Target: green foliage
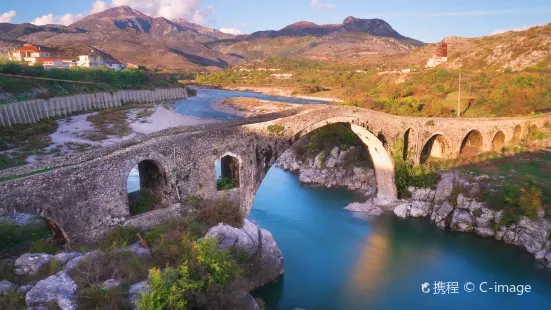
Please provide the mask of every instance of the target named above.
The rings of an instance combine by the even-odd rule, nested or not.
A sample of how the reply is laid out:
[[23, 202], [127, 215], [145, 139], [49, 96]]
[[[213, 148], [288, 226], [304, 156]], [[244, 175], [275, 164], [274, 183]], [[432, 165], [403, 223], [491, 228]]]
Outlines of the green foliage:
[[537, 188], [533, 182], [528, 182], [522, 186], [517, 184], [505, 183], [503, 187], [503, 194], [504, 202], [509, 206], [510, 212], [515, 213], [516, 216], [524, 215], [535, 220], [539, 211], [543, 209], [543, 201], [542, 203], [543, 194], [541, 190]]
[[[54, 254], [60, 251], [61, 248], [59, 244], [57, 244], [54, 240], [48, 239], [41, 239], [43, 240], [38, 240], [31, 243], [27, 249], [28, 252], [33, 253], [41, 253]], [[51, 236], [51, 232], [49, 232], [48, 235]]]
[[[230, 284], [240, 276], [241, 272], [240, 266], [232, 257], [231, 252], [219, 250], [216, 239], [203, 238], [193, 243], [193, 255], [190, 260], [183, 263], [177, 268], [167, 267], [164, 271], [154, 268], [150, 270], [150, 291], [142, 295], [138, 303], [138, 309], [150, 310], [212, 308], [208, 306], [213, 301], [206, 297], [211, 289]], [[227, 295], [227, 298], [236, 299], [237, 291]]]
[[13, 224], [9, 222], [4, 222], [0, 221], [0, 250], [4, 250], [22, 243], [34, 241], [41, 239], [46, 238], [51, 236], [51, 232], [45, 223], [41, 223], [31, 224], [24, 226], [20, 226]]
[[232, 189], [236, 187], [236, 185], [233, 179], [229, 177], [222, 177], [218, 179], [217, 180], [217, 189], [220, 190], [227, 190]]
[[101, 284], [95, 284], [91, 286], [92, 287], [81, 289], [77, 296], [79, 309], [88, 310], [127, 310], [131, 309], [130, 305], [125, 300], [123, 292], [120, 288], [115, 288], [107, 290], [103, 289]]
[[0, 296], [0, 309], [7, 310], [16, 310], [25, 309], [26, 305], [24, 296], [20, 294], [16, 291], [9, 291], [8, 293], [2, 296]]
[[283, 136], [285, 131], [285, 127], [283, 125], [279, 124], [274, 124], [276, 125], [269, 125], [267, 128], [271, 136]]
[[235, 227], [241, 227], [243, 224], [244, 214], [239, 204], [228, 199], [208, 200], [198, 199], [189, 199], [184, 201], [184, 205], [192, 210], [189, 220], [191, 222], [196, 222], [204, 224], [210, 227], [223, 223]]
[[98, 245], [101, 249], [106, 250], [125, 247], [138, 241], [139, 229], [132, 227], [127, 227], [117, 226], [115, 229], [107, 233], [98, 243]]
[[408, 190], [409, 186], [418, 187], [434, 187], [438, 181], [438, 176], [434, 168], [429, 165], [415, 165], [410, 161], [404, 159], [404, 140], [398, 140], [393, 143], [390, 152], [395, 164], [395, 181], [397, 188], [399, 198], [408, 198], [411, 194]]
[[95, 284], [103, 282], [110, 279], [117, 279], [124, 285], [130, 285], [142, 280], [147, 277], [147, 270], [151, 267], [150, 262], [130, 252], [117, 250], [113, 250], [106, 252], [98, 252], [87, 257], [79, 263], [77, 267], [70, 272], [71, 277], [79, 287], [86, 288], [91, 287]]
[[146, 191], [140, 190], [135, 192], [128, 194], [129, 202], [129, 206], [130, 214], [134, 216], [135, 215], [146, 213], [155, 209], [155, 208], [160, 202], [158, 197]]

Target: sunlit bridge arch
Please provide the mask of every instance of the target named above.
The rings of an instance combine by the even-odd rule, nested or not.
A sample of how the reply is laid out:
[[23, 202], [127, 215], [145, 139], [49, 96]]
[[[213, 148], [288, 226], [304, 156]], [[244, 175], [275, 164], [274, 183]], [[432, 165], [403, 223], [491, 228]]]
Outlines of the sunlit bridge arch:
[[426, 163], [430, 158], [447, 159], [451, 157], [451, 149], [448, 141], [442, 133], [435, 133], [424, 142], [422, 151], [420, 155], [420, 163]]

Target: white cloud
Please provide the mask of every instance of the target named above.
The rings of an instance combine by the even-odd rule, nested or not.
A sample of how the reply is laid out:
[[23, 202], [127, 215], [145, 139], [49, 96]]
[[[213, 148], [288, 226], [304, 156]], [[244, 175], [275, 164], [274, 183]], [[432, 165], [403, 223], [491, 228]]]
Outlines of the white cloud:
[[319, 0], [312, 0], [311, 2], [311, 6], [315, 8], [326, 9], [330, 9], [335, 8], [335, 6], [334, 4], [324, 3], [320, 3]]
[[538, 24], [526, 25], [525, 25], [518, 27], [506, 29], [500, 29], [496, 30], [489, 35], [494, 35], [504, 33], [510, 31], [522, 31], [527, 30], [530, 28], [538, 26], [542, 26], [546, 24], [543, 23], [536, 23]]
[[220, 31], [224, 33], [236, 35], [240, 35], [244, 34], [241, 30], [234, 28], [221, 28]]
[[16, 11], [12, 10], [1, 14], [0, 15], [0, 22], [4, 23], [8, 23], [10, 22], [12, 18], [16, 16]]
[[213, 6], [208, 6], [202, 10], [203, 0], [112, 0], [112, 5], [115, 6], [127, 5], [150, 16], [163, 17], [169, 19], [182, 18], [195, 23], [204, 24], [208, 17], [216, 12]]
[[182, 18], [195, 23], [203, 25], [207, 21], [212, 23], [215, 19], [212, 18], [216, 11], [213, 6], [208, 6], [203, 9], [203, 0], [112, 0], [109, 2], [105, 0], [96, 0], [92, 5], [91, 9], [87, 12], [75, 15], [69, 14], [55, 16], [51, 13], [34, 19], [31, 23], [38, 25], [53, 24], [59, 24], [68, 25], [79, 20], [87, 15], [97, 13], [112, 7], [125, 5], [142, 12], [147, 15], [157, 17], [164, 17], [168, 19]]
[[92, 4], [92, 8], [89, 13], [89, 14], [93, 14], [101, 12], [107, 9], [110, 5], [105, 1], [102, 0], [98, 0]]
[[72, 15], [72, 14], [59, 15], [55, 16], [52, 14], [48, 14], [37, 18], [30, 22], [33, 24], [37, 25], [58, 24], [64, 25], [66, 26], [71, 24], [85, 17], [81, 14]]

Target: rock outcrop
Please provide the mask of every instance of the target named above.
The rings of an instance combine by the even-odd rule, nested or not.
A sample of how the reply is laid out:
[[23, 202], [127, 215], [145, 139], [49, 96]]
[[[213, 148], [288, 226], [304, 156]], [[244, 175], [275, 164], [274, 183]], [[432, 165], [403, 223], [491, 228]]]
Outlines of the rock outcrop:
[[65, 272], [59, 272], [55, 275], [51, 276], [44, 280], [39, 281], [26, 295], [25, 300], [28, 307], [44, 306], [48, 303], [52, 302], [56, 302], [59, 308], [63, 310], [71, 310], [76, 308], [73, 298], [77, 288], [76, 284]]
[[252, 260], [256, 272], [250, 280], [252, 288], [256, 288], [264, 285], [280, 276], [284, 270], [284, 262], [282, 253], [270, 232], [245, 219], [242, 228], [237, 228], [223, 224], [213, 227], [207, 232], [206, 237], [215, 238], [219, 240], [219, 249], [226, 250], [232, 248], [237, 248], [242, 250], [247, 253], [248, 258]]
[[39, 253], [26, 253], [19, 257], [15, 262], [15, 275], [31, 275], [36, 274], [41, 267], [49, 263], [53, 257], [53, 256], [49, 254]]
[[302, 161], [296, 154], [293, 149], [288, 150], [279, 159], [276, 166], [288, 171], [298, 173], [300, 181], [306, 184], [327, 187], [327, 188], [340, 187], [353, 191], [358, 191], [368, 196], [375, 194], [375, 174], [373, 169], [365, 167], [350, 165], [347, 161], [348, 154], [355, 151], [353, 146], [346, 150], [342, 150], [335, 146], [328, 155], [322, 152], [313, 158]]

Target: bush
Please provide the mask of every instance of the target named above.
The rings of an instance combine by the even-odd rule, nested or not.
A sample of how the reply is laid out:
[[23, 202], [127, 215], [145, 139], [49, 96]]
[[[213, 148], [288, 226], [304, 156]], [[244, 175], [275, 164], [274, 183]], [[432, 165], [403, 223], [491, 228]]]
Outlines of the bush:
[[434, 168], [428, 165], [415, 165], [410, 161], [404, 159], [404, 140], [397, 140], [391, 147], [390, 152], [395, 164], [395, 181], [397, 188], [399, 198], [409, 198], [412, 194], [408, 191], [408, 187], [431, 188], [437, 184], [438, 180], [438, 174], [436, 173]]
[[283, 136], [285, 131], [285, 127], [283, 125], [279, 124], [274, 124], [276, 125], [269, 125], [267, 128], [271, 136]]
[[123, 251], [110, 251], [108, 252], [99, 252], [86, 258], [74, 269], [70, 273], [71, 277], [79, 287], [87, 288], [91, 287], [95, 284], [102, 283], [107, 280], [114, 279], [121, 281], [121, 284], [132, 284], [142, 280], [147, 277], [147, 271], [150, 266], [149, 262], [129, 252]]
[[160, 199], [156, 196], [145, 191], [140, 190], [135, 192], [128, 194], [129, 202], [129, 210], [131, 215], [137, 215], [146, 213], [155, 209], [156, 206], [160, 204]]
[[8, 293], [2, 296], [0, 296], [0, 309], [7, 310], [14, 310], [25, 309], [26, 304], [24, 296], [20, 294], [16, 291], [9, 291]]
[[235, 304], [235, 300], [242, 288], [232, 284], [241, 274], [240, 266], [233, 259], [230, 252], [220, 250], [215, 239], [204, 238], [193, 243], [192, 257], [177, 268], [167, 267], [164, 271], [154, 268], [150, 270], [150, 291], [142, 295], [138, 303], [138, 309], [145, 309], [149, 310], [160, 309], [233, 309], [232, 305]]
[[238, 204], [227, 199], [207, 200], [190, 198], [184, 201], [184, 205], [191, 208], [192, 210], [190, 222], [196, 222], [204, 224], [210, 227], [214, 226], [220, 223], [223, 223], [235, 227], [242, 227], [245, 215], [239, 204]]
[[504, 183], [504, 199], [505, 203], [515, 208], [517, 214], [526, 216], [533, 219], [537, 217], [537, 212], [543, 209], [542, 195], [543, 195], [541, 190], [537, 188], [535, 184], [530, 182], [521, 187], [519, 184], [514, 184]]
[[222, 177], [217, 180], [217, 189], [220, 190], [227, 190], [232, 189], [236, 187], [235, 183], [233, 179], [229, 177]]
[[103, 289], [101, 284], [95, 284], [90, 287], [81, 290], [77, 297], [79, 309], [88, 310], [119, 310], [131, 309], [130, 305], [125, 300], [123, 292], [120, 288], [115, 288], [107, 290]]
[[0, 221], [0, 250], [4, 250], [22, 243], [41, 239], [46, 238], [51, 236], [51, 232], [45, 223], [30, 224], [25, 226], [19, 226], [8, 222], [4, 222]]
[[139, 239], [139, 229], [132, 227], [126, 227], [118, 226], [113, 230], [109, 232], [97, 243], [101, 250], [106, 250], [125, 247], [138, 241]]

